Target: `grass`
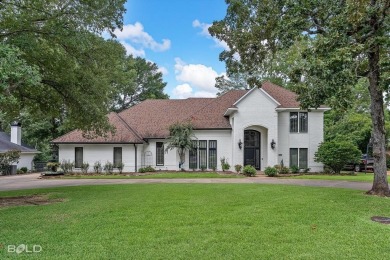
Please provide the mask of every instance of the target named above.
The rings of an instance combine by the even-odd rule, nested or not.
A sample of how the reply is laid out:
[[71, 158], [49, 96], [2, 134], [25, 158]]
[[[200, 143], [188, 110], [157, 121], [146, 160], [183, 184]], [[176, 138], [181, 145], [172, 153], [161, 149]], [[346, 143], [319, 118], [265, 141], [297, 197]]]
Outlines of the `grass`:
[[[9, 196], [35, 194], [49, 194], [54, 198], [64, 198], [65, 202], [41, 206], [23, 206], [0, 208], [0, 259], [13, 258], [23, 256], [34, 259], [294, 259], [388, 259], [390, 252], [389, 234], [390, 226], [372, 222], [369, 218], [374, 215], [390, 216], [390, 198], [367, 196], [360, 191], [344, 189], [248, 184], [133, 184], [128, 185], [86, 186], [56, 188], [22, 191], [0, 192], [0, 196]], [[7, 253], [7, 245], [39, 245], [43, 248], [41, 253]]]
[[288, 177], [285, 178], [301, 179], [305, 179], [324, 180], [344, 180], [348, 181], [365, 182], [373, 182], [373, 173], [358, 173], [355, 175], [328, 175], [322, 174], [304, 175]]
[[81, 175], [65, 176], [61, 178], [76, 179], [167, 179], [186, 178], [184, 179], [191, 178], [242, 178], [245, 176], [233, 174], [219, 174], [214, 172], [210, 172], [198, 173], [199, 172], [192, 173], [188, 172], [182, 173], [184, 172], [171, 173], [157, 173], [145, 175], [136, 176], [114, 175]]

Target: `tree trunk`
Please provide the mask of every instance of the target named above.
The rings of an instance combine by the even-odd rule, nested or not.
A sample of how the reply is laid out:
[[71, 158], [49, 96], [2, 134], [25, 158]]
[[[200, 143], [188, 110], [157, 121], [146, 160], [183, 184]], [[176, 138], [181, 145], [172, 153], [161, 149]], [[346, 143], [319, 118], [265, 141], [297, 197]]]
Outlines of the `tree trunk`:
[[379, 65], [379, 46], [375, 43], [368, 53], [369, 69], [369, 89], [371, 101], [371, 115], [373, 126], [373, 147], [374, 169], [374, 179], [372, 189], [366, 193], [368, 194], [386, 196], [390, 196], [390, 192], [387, 177], [386, 154], [385, 142], [386, 144], [385, 134], [384, 111], [383, 93], [379, 83], [380, 76]]

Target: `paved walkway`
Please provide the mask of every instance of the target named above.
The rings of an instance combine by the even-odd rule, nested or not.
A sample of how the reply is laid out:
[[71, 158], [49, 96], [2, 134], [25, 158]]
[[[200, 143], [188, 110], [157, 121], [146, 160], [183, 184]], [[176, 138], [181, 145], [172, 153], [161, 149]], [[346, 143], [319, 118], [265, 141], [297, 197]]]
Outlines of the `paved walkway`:
[[96, 185], [115, 184], [126, 184], [149, 183], [248, 183], [271, 184], [278, 184], [304, 186], [323, 187], [328, 187], [345, 188], [361, 190], [368, 190], [372, 188], [372, 183], [361, 182], [343, 181], [321, 180], [286, 179], [276, 178], [271, 178], [263, 176], [246, 178], [221, 178], [199, 179], [39, 179], [40, 174], [36, 173], [25, 175], [3, 176], [0, 177], [0, 191], [19, 190], [25, 189], [44, 188], [67, 186]]

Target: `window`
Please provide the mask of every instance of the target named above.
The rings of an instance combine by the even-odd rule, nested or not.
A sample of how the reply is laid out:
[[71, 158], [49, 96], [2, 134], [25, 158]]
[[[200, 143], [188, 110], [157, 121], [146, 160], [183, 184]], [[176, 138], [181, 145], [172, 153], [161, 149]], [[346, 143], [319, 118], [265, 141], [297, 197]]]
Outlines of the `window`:
[[215, 140], [210, 140], [209, 143], [209, 167], [210, 169], [217, 168], [217, 141]]
[[159, 166], [163, 166], [164, 164], [164, 146], [163, 142], [156, 142], [156, 165]]
[[199, 143], [199, 168], [207, 168], [207, 141], [203, 140], [200, 140]]
[[300, 148], [299, 151], [299, 168], [303, 169], [307, 169], [308, 167], [308, 149], [306, 148]]
[[83, 163], [83, 147], [75, 147], [75, 168], [81, 168]]
[[301, 169], [307, 169], [308, 167], [308, 149], [306, 148], [290, 148], [290, 167], [295, 166], [299, 167]]
[[308, 113], [306, 112], [300, 112], [299, 115], [299, 132], [303, 133], [307, 133], [308, 131]]
[[290, 112], [290, 132], [295, 133], [307, 133], [308, 131], [308, 113], [306, 112]]
[[192, 148], [189, 152], [189, 168], [192, 169], [196, 169], [197, 167], [198, 159], [197, 155], [198, 153], [197, 144], [197, 140], [193, 140], [192, 142], [193, 150]]
[[114, 167], [116, 167], [120, 164], [122, 163], [122, 147], [114, 147], [114, 154], [113, 161]]

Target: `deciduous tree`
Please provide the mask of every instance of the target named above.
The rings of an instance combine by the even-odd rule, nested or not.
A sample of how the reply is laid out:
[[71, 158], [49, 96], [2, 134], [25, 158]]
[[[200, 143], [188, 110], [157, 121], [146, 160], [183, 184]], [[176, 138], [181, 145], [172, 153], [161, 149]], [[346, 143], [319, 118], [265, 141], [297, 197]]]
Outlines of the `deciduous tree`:
[[220, 58], [226, 62], [229, 71], [245, 71], [254, 75], [249, 82], [253, 84], [258, 84], [256, 73], [259, 67], [267, 69], [263, 64], [271, 59], [281, 51], [286, 52], [289, 68], [286, 74], [298, 95], [303, 108], [314, 108], [325, 102], [332, 100], [334, 105], [344, 107], [350, 105], [350, 91], [357, 83], [359, 79], [366, 78], [369, 82], [368, 87], [370, 99], [370, 110], [373, 127], [373, 150], [375, 174], [372, 189], [367, 193], [390, 196], [390, 192], [387, 177], [386, 161], [384, 111], [383, 93], [387, 92], [390, 84], [389, 69], [390, 60], [389, 53], [390, 39], [389, 35], [390, 23], [389, 19], [390, 0], [378, 0], [348, 1], [331, 0], [327, 1], [315, 0], [284, 0], [278, 1], [256, 0], [227, 0], [228, 6], [227, 14], [224, 19], [213, 23], [209, 30], [212, 35], [226, 42], [231, 49], [222, 53]]

